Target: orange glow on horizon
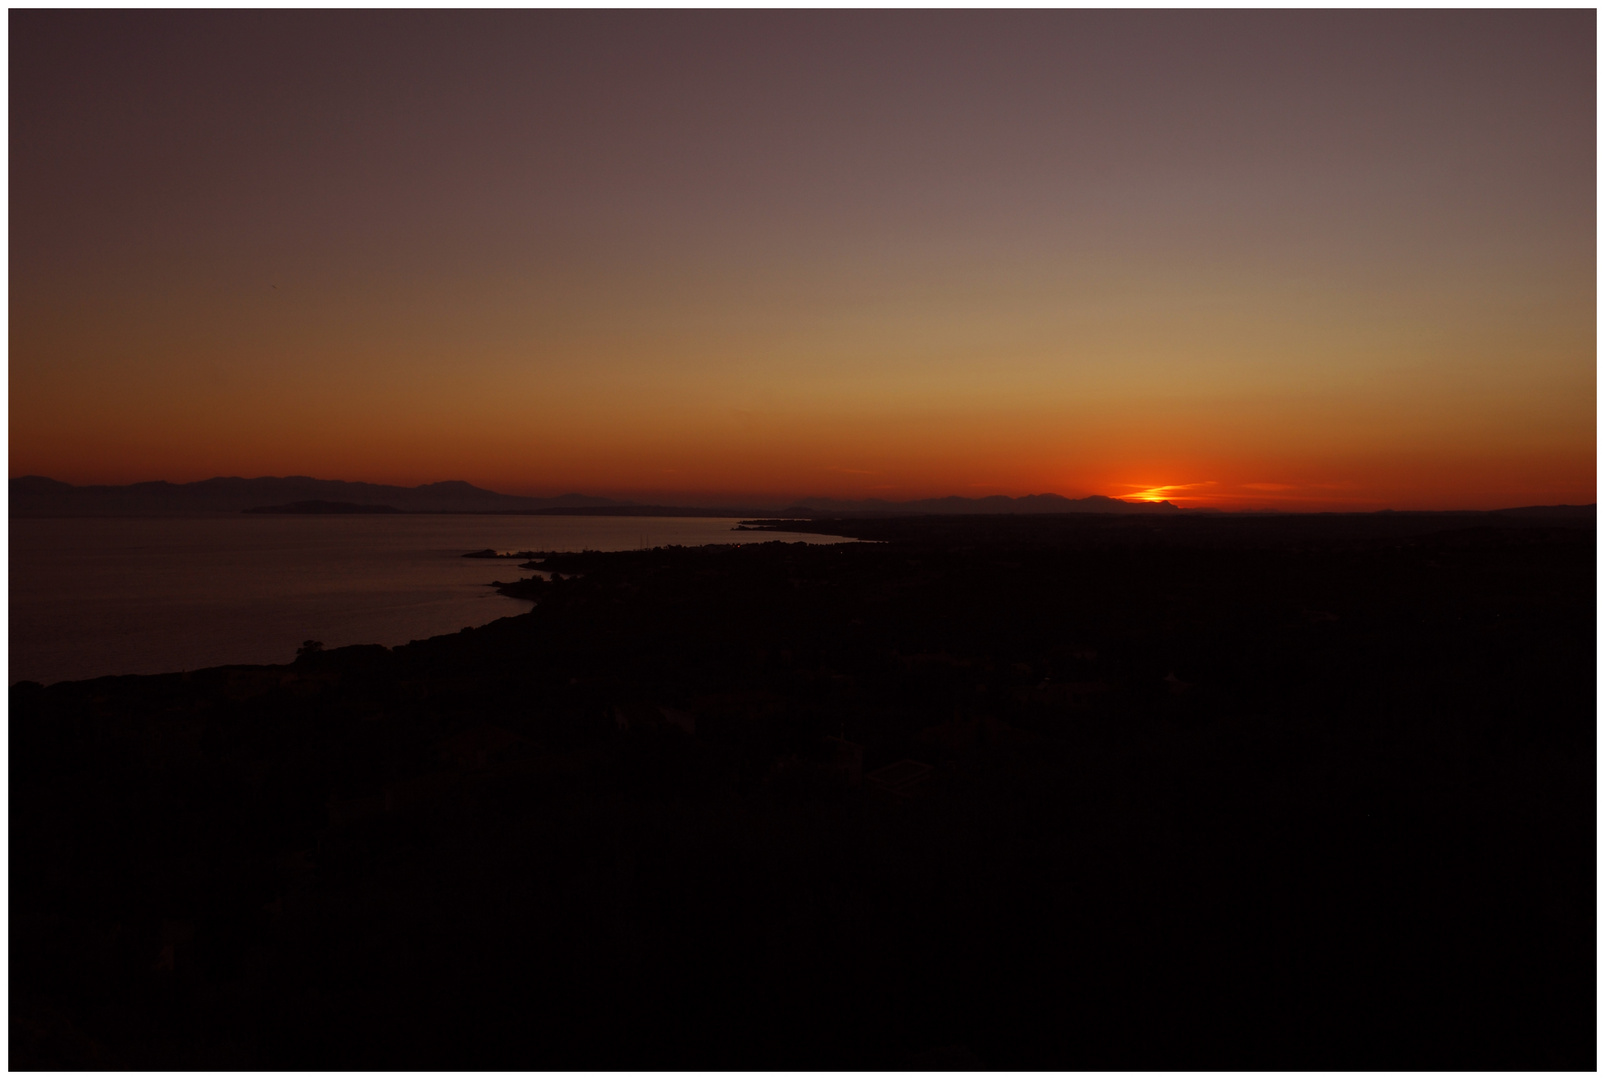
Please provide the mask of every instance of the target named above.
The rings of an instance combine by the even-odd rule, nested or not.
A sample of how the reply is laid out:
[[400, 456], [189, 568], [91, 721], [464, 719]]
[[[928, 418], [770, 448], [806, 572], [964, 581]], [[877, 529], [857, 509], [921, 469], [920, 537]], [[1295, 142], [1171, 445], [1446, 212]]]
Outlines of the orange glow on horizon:
[[588, 494], [682, 505], [1056, 492], [1234, 509], [1477, 509], [1596, 500], [1595, 61], [1592, 11], [1537, 12], [1050, 12], [440, 13], [434, 22], [381, 12], [340, 15], [344, 38], [317, 32], [319, 14], [13, 13], [9, 310], [10, 470], [84, 484], [290, 474], [408, 485], [456, 478], [509, 494]]
[[1214, 486], [1212, 480], [1198, 483], [1147, 486], [1137, 485], [1139, 489], [1121, 497], [1129, 501], [1135, 501], [1156, 503], [1168, 501], [1178, 505], [1186, 505], [1201, 501], [1206, 497], [1198, 495], [1187, 495], [1182, 493]]

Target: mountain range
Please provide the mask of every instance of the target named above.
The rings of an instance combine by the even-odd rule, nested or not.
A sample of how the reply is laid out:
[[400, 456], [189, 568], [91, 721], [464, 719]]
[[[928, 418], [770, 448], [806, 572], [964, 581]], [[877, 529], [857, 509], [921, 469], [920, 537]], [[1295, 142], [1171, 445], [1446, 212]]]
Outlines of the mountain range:
[[[506, 495], [456, 480], [406, 487], [304, 477], [222, 477], [182, 484], [157, 481], [118, 486], [105, 485], [77, 486], [41, 476], [23, 476], [9, 480], [10, 518], [53, 517], [168, 516], [203, 513], [370, 513], [374, 512], [708, 516], [755, 518], [842, 518], [911, 515], [1048, 514], [1214, 514], [1215, 508], [1181, 508], [1169, 502], [1130, 502], [1098, 494], [1075, 499], [1053, 494], [969, 498], [956, 496], [899, 502], [880, 499], [849, 500], [812, 496], [789, 504], [700, 506], [646, 504], [574, 493], [548, 497]], [[1594, 505], [1580, 506], [1531, 506], [1488, 512], [1540, 516], [1593, 515]]]
[[10, 517], [101, 516], [161, 516], [190, 513], [235, 512], [287, 504], [320, 502], [392, 507], [405, 512], [526, 512], [555, 507], [574, 508], [614, 505], [614, 500], [575, 494], [544, 498], [507, 495], [485, 490], [459, 480], [407, 487], [299, 477], [222, 477], [182, 484], [157, 481], [118, 486], [77, 486], [43, 477], [26, 476], [10, 479]]
[[974, 498], [951, 497], [901, 502], [811, 497], [789, 505], [691, 507], [650, 505], [574, 493], [549, 497], [507, 495], [483, 489], [460, 480], [406, 487], [303, 477], [222, 477], [182, 484], [156, 481], [124, 485], [77, 486], [38, 475], [10, 479], [10, 517], [155, 516], [242, 511], [313, 512], [308, 507], [344, 504], [352, 513], [384, 507], [412, 513], [610, 514], [698, 514], [744, 516], [874, 516], [908, 514], [1089, 513], [1180, 513], [1172, 503], [1134, 503], [1103, 496], [1072, 499], [1052, 494]]

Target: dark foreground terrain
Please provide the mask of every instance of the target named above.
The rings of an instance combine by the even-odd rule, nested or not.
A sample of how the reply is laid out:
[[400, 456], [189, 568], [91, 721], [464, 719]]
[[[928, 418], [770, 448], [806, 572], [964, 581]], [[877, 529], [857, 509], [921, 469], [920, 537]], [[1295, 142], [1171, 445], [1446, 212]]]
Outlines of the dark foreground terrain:
[[496, 1067], [1571, 1068], [1595, 1067], [1595, 535], [1593, 519], [1381, 516], [1274, 518], [921, 519], [814, 526], [888, 541], [828, 547], [776, 544], [547, 557], [532, 614], [400, 648], [309, 649], [294, 664], [11, 688], [10, 1065], [15, 1068]]

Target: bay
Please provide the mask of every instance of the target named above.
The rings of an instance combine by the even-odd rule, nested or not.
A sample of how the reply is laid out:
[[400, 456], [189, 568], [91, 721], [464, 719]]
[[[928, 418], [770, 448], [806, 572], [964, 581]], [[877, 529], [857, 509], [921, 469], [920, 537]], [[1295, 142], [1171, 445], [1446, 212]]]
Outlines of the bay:
[[737, 519], [708, 518], [464, 515], [230, 515], [172, 518], [12, 519], [9, 523], [9, 680], [47, 683], [112, 675], [162, 673], [230, 664], [289, 663], [303, 640], [318, 640], [328, 647], [372, 643], [394, 646], [529, 611], [530, 603], [497, 595], [488, 582], [530, 575], [511, 560], [464, 559], [473, 550], [625, 550], [643, 547], [776, 540], [831, 543], [840, 539], [809, 534], [732, 532]]

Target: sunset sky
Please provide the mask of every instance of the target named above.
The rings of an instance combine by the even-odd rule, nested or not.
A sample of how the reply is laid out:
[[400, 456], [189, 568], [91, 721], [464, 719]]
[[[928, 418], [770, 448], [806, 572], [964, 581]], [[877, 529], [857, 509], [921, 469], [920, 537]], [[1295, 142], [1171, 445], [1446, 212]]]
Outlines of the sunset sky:
[[87, 484], [289, 474], [407, 484], [459, 478], [503, 492], [651, 498], [1103, 494], [1233, 508], [1477, 508], [1595, 500], [1595, 12], [1452, 12], [64, 12], [10, 11], [10, 471]]

